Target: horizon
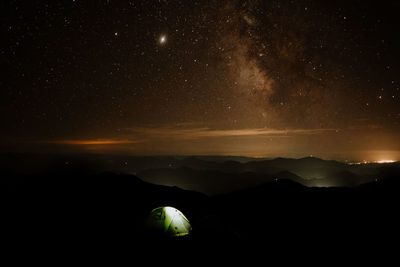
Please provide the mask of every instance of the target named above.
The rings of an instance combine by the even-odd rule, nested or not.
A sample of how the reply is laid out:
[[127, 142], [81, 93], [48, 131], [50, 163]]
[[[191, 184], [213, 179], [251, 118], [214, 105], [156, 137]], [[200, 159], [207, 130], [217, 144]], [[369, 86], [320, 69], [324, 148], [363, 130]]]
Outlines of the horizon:
[[208, 158], [208, 161], [213, 161], [212, 158], [220, 159], [227, 158], [233, 158], [233, 161], [244, 163], [239, 160], [235, 160], [235, 158], [241, 159], [246, 159], [245, 163], [253, 160], [258, 161], [269, 161], [278, 159], [299, 160], [311, 158], [317, 159], [325, 161], [333, 161], [345, 164], [353, 165], [368, 164], [389, 164], [396, 163], [400, 162], [400, 160], [392, 159], [388, 158], [384, 158], [373, 160], [364, 160], [366, 159], [359, 160], [343, 159], [345, 160], [337, 159], [327, 158], [311, 155], [307, 155], [295, 157], [286, 156], [255, 156], [233, 155], [226, 155], [204, 154], [135, 154], [113, 153], [106, 153], [89, 151], [83, 152], [71, 152], [67, 153], [61, 152], [43, 152], [45, 151], [37, 152], [22, 152], [7, 151], [3, 152], [0, 152], [0, 155], [39, 155], [46, 156], [69, 157], [91, 156], [114, 157], [122, 157], [145, 158], [174, 158], [178, 159], [183, 158], [200, 158], [198, 159]]

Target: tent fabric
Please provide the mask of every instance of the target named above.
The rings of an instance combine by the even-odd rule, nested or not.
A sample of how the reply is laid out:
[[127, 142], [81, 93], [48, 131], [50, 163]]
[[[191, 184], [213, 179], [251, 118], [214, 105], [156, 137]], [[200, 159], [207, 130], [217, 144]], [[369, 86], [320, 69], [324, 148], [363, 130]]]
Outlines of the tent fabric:
[[150, 223], [151, 228], [156, 229], [165, 233], [170, 236], [182, 236], [187, 235], [191, 232], [192, 228], [188, 219], [184, 216], [182, 212], [175, 208], [166, 206], [168, 207], [160, 207], [152, 210], [150, 217]]

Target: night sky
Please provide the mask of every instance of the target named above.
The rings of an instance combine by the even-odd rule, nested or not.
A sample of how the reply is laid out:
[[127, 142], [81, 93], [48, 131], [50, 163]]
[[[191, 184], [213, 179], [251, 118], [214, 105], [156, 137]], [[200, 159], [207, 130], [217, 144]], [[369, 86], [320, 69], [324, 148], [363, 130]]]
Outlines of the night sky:
[[116, 153], [134, 155], [237, 155], [259, 157], [302, 157], [311, 155], [329, 159], [356, 161], [400, 160], [400, 44], [398, 16], [400, 1], [307, 1], [303, 0], [289, 1], [166, 1], [89, 1], [72, 0], [68, 1], [1, 1], [1, 32], [0, 57], [2, 66], [0, 84], [0, 152], [70, 153], [74, 152]]

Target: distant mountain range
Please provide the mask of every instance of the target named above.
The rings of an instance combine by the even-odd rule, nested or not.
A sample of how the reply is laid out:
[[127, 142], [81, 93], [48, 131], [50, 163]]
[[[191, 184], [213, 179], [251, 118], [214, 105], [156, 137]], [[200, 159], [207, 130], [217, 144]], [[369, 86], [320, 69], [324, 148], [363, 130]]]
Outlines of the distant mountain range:
[[176, 185], [186, 189], [197, 190], [211, 195], [221, 193], [230, 192], [242, 188], [276, 180], [287, 179], [300, 183], [307, 186], [325, 187], [338, 186], [354, 186], [379, 179], [381, 179], [385, 169], [391, 168], [400, 169], [400, 163], [378, 164], [374, 163], [364, 164], [356, 164], [352, 165], [335, 161], [328, 161], [313, 157], [294, 159], [278, 158], [270, 160], [260, 160], [243, 162], [239, 162], [231, 160], [215, 162], [193, 157], [189, 157], [169, 164], [168, 167], [147, 169], [135, 173], [141, 178], [152, 183], [168, 185]]
[[0, 168], [5, 171], [23, 174], [30, 174], [53, 170], [57, 172], [71, 173], [75, 172], [93, 174], [108, 171], [119, 173], [133, 174], [148, 182], [161, 185], [176, 186], [190, 190], [196, 190], [211, 195], [230, 192], [276, 180], [289, 179], [307, 186], [325, 187], [336, 186], [354, 186], [381, 179], [385, 176], [388, 169], [396, 172], [400, 167], [399, 162], [382, 164], [373, 163], [361, 164], [348, 164], [336, 161], [319, 159], [314, 157], [309, 157], [298, 159], [277, 158], [273, 159], [257, 159], [242, 157], [194, 156], [193, 157], [171, 156], [140, 157], [134, 156], [85, 154], [79, 155], [46, 155], [24, 154], [0, 154]]

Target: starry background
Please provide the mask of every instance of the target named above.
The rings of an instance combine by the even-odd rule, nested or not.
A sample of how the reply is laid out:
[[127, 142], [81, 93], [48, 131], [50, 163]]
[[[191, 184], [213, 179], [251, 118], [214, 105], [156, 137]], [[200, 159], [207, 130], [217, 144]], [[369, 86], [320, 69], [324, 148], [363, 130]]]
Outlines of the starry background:
[[400, 61], [398, 25], [399, 1], [266, 1], [86, 1], [1, 1], [1, 40], [0, 54], [2, 65], [0, 88], [1, 151], [69, 153], [76, 152], [115, 153], [142, 155], [239, 155], [259, 157], [299, 157], [313, 155], [329, 159], [350, 160], [400, 160]]

